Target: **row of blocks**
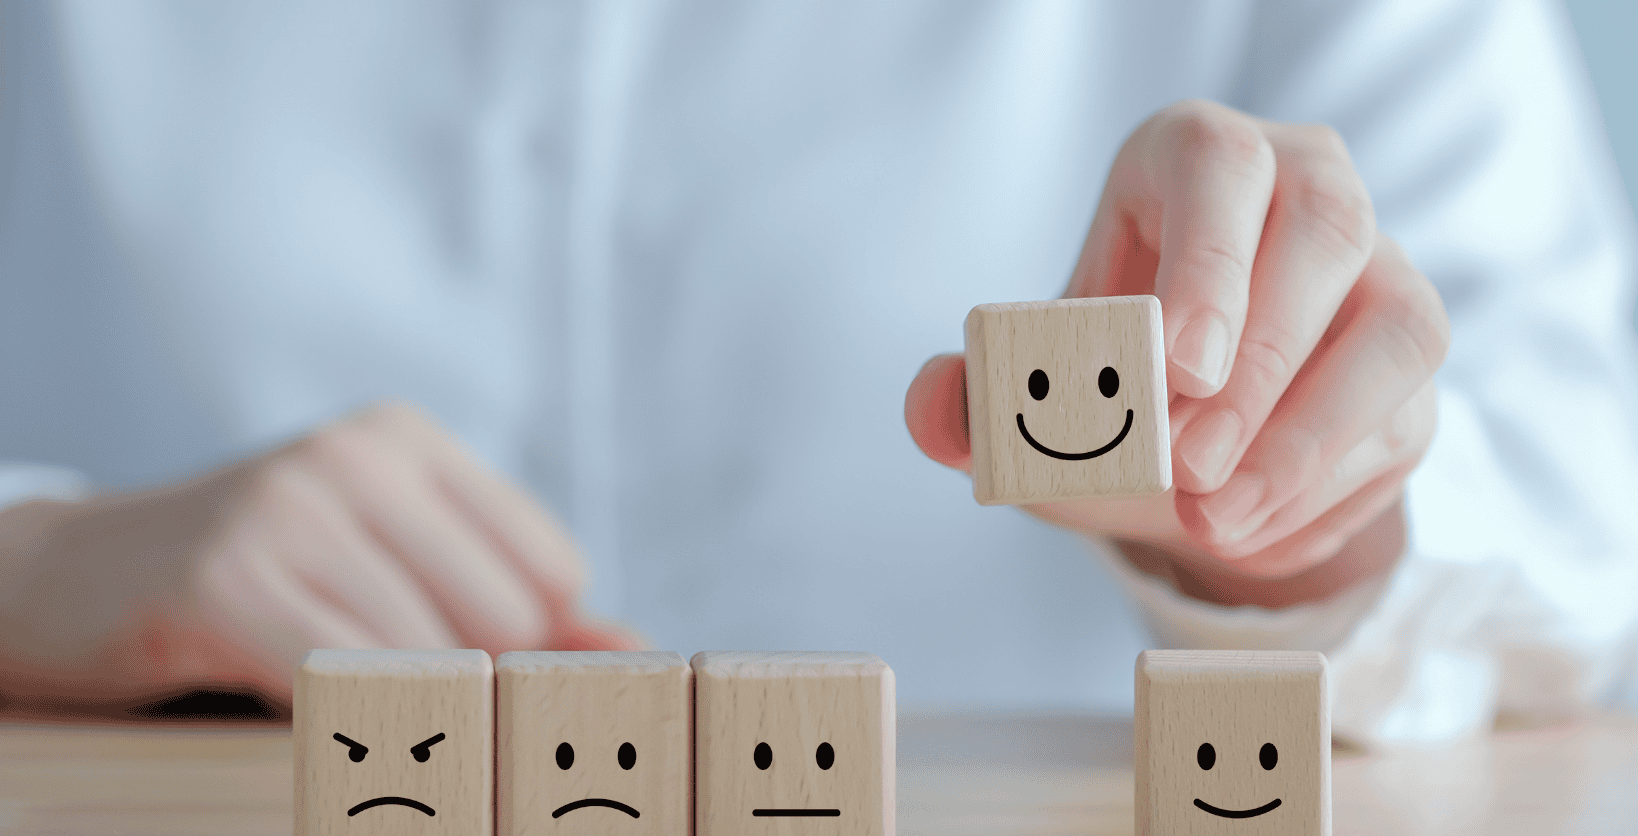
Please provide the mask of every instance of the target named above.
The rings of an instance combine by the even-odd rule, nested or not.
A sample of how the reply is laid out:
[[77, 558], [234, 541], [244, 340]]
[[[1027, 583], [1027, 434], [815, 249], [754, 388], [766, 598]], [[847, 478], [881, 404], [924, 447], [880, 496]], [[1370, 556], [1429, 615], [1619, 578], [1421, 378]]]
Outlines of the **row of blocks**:
[[[305, 834], [569, 834], [689, 834], [724, 836], [747, 834], [847, 834], [890, 836], [894, 833], [895, 707], [893, 671], [869, 653], [698, 653], [689, 664], [673, 652], [518, 652], [502, 654], [494, 665], [484, 651], [315, 651], [309, 652], [296, 677], [296, 807], [298, 836]], [[1327, 663], [1313, 652], [1145, 651], [1136, 661], [1135, 812], [1139, 836], [1175, 833], [1329, 836], [1331, 824]]]
[[860, 653], [703, 652], [687, 662], [673, 652], [509, 652], [492, 661], [484, 651], [313, 650], [300, 663], [295, 682], [296, 834], [457, 834], [696, 834], [711, 836], [821, 832], [889, 836], [894, 832], [895, 692], [893, 671], [876, 656]]

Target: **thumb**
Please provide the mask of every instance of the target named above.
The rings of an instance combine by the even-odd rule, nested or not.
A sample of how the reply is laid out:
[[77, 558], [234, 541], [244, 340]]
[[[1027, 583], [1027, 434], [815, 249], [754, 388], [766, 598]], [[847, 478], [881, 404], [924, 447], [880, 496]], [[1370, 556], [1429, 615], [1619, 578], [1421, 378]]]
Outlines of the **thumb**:
[[971, 461], [966, 395], [966, 369], [964, 356], [959, 353], [935, 356], [925, 364], [910, 384], [905, 399], [905, 420], [913, 440], [928, 457], [951, 468], [969, 470]]

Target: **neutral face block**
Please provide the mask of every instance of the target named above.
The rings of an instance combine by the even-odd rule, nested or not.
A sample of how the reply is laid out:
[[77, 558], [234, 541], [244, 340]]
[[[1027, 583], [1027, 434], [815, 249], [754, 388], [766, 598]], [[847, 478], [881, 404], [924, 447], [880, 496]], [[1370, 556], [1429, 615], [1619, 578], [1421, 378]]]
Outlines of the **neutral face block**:
[[1100, 496], [1162, 493], [1171, 487], [1171, 460], [1160, 302], [1153, 295], [979, 305], [966, 319], [967, 398], [975, 498], [982, 504], [1017, 504]]
[[694, 656], [697, 738], [696, 836], [816, 836], [820, 834], [890, 836], [894, 833], [895, 691], [893, 671], [877, 657], [861, 653], [705, 652]]
[[1326, 660], [1317, 652], [1230, 651], [1144, 651], [1137, 659], [1135, 706], [1135, 806], [1137, 836], [1172, 834], [1300, 836], [1331, 835], [1330, 726]]
[[551, 834], [594, 836], [601, 834], [688, 834], [692, 823], [692, 670], [676, 652], [583, 652], [509, 652], [497, 659], [498, 755], [497, 826], [502, 835]]
[[295, 810], [297, 836], [365, 836], [457, 834], [487, 836], [493, 832], [493, 665], [482, 650], [310, 650], [296, 671], [294, 696]]

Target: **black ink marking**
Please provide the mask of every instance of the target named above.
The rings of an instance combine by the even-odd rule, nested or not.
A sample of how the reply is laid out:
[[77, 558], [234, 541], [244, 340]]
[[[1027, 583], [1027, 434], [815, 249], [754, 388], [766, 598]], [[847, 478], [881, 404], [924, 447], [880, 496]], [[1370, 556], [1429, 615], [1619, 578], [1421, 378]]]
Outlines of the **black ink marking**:
[[805, 809], [777, 808], [773, 809], [759, 808], [752, 811], [752, 815], [758, 817], [837, 817], [841, 815], [839, 809]]
[[1134, 417], [1133, 410], [1127, 409], [1125, 423], [1119, 434], [1109, 443], [1097, 449], [1085, 453], [1071, 454], [1062, 453], [1043, 446], [1032, 437], [1025, 426], [1024, 416], [1020, 412], [1017, 416], [1017, 426], [1024, 439], [1035, 449], [1044, 454], [1057, 459], [1072, 461], [1086, 460], [1098, 457], [1112, 450], [1122, 442], [1131, 428]]
[[574, 754], [573, 747], [567, 742], [563, 742], [557, 748], [555, 754], [557, 765], [563, 770], [567, 770], [572, 766], [574, 759]]
[[431, 755], [430, 748], [433, 745], [445, 739], [445, 733], [438, 733], [432, 737], [416, 745], [411, 747], [410, 751], [414, 759], [418, 762], [424, 763], [428, 761]]
[[622, 769], [629, 770], [634, 767], [636, 760], [636, 751], [632, 743], [626, 742], [619, 747], [617, 754], [617, 760]]
[[430, 816], [435, 816], [435, 811], [430, 807], [415, 800], [402, 797], [393, 797], [389, 796], [372, 799], [361, 803], [348, 810], [347, 816], [351, 817], [370, 808], [387, 805], [397, 805], [409, 807]]
[[1195, 806], [1211, 814], [1225, 818], [1240, 819], [1256, 817], [1269, 812], [1280, 806], [1281, 799], [1276, 799], [1260, 807], [1248, 810], [1227, 810], [1213, 806], [1197, 798], [1193, 802]]
[[566, 804], [556, 810], [551, 814], [554, 819], [572, 811], [588, 807], [606, 807], [624, 812], [633, 818], [638, 818], [640, 815], [638, 811], [631, 807], [622, 803], [608, 799], [594, 798], [587, 798]]
[[1027, 383], [1028, 391], [1032, 398], [1038, 401], [1043, 400], [1049, 392], [1050, 382], [1048, 377], [1043, 370], [1037, 369], [1030, 374]]
[[1278, 757], [1277, 748], [1271, 743], [1265, 743], [1261, 748], [1259, 754], [1259, 760], [1262, 767], [1266, 770], [1271, 770], [1277, 765]]
[[816, 751], [816, 761], [821, 770], [828, 770], [834, 765], [835, 755], [833, 747], [827, 742], [822, 742], [818, 747]]
[[759, 742], [755, 748], [753, 754], [753, 759], [756, 766], [761, 770], [766, 770], [771, 766], [772, 760], [772, 751], [768, 744], [764, 742]]
[[1213, 768], [1216, 758], [1215, 748], [1209, 743], [1202, 743], [1197, 752], [1197, 762], [1202, 770], [1209, 770]]
[[349, 759], [355, 763], [360, 762], [364, 759], [368, 752], [368, 748], [361, 744], [339, 733], [334, 733], [333, 739], [346, 745], [349, 747]]
[[1104, 367], [1101, 371], [1098, 378], [1098, 387], [1101, 394], [1106, 398], [1112, 398], [1118, 391], [1120, 383], [1118, 372], [1111, 367]]

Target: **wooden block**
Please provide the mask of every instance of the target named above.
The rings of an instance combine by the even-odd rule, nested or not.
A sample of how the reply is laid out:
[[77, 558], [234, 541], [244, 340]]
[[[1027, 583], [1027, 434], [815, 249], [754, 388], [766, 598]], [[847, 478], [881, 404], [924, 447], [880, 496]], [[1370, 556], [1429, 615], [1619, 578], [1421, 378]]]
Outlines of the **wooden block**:
[[1173, 833], [1288, 836], [1327, 836], [1331, 833], [1330, 724], [1326, 659], [1316, 652], [1149, 650], [1137, 659], [1135, 711], [1135, 803], [1137, 836], [1160, 836]]
[[493, 801], [493, 667], [489, 656], [481, 650], [312, 650], [304, 658], [296, 671], [294, 696], [295, 810], [297, 836], [341, 835], [380, 836], [407, 834], [491, 834]]
[[532, 834], [650, 834], [671, 836], [690, 832], [693, 794], [692, 670], [679, 654], [672, 652], [508, 652], [497, 659], [499, 780], [497, 794], [497, 831], [504, 836]]
[[852, 836], [892, 836], [895, 824], [895, 693], [893, 671], [875, 655], [854, 653], [764, 652], [705, 652], [692, 657], [696, 687], [696, 836], [814, 836], [818, 834], [848, 834]]
[[1108, 495], [1155, 494], [1171, 488], [1171, 460], [1160, 302], [1153, 295], [979, 305], [966, 319], [967, 390], [974, 495], [981, 504], [1017, 504]]

